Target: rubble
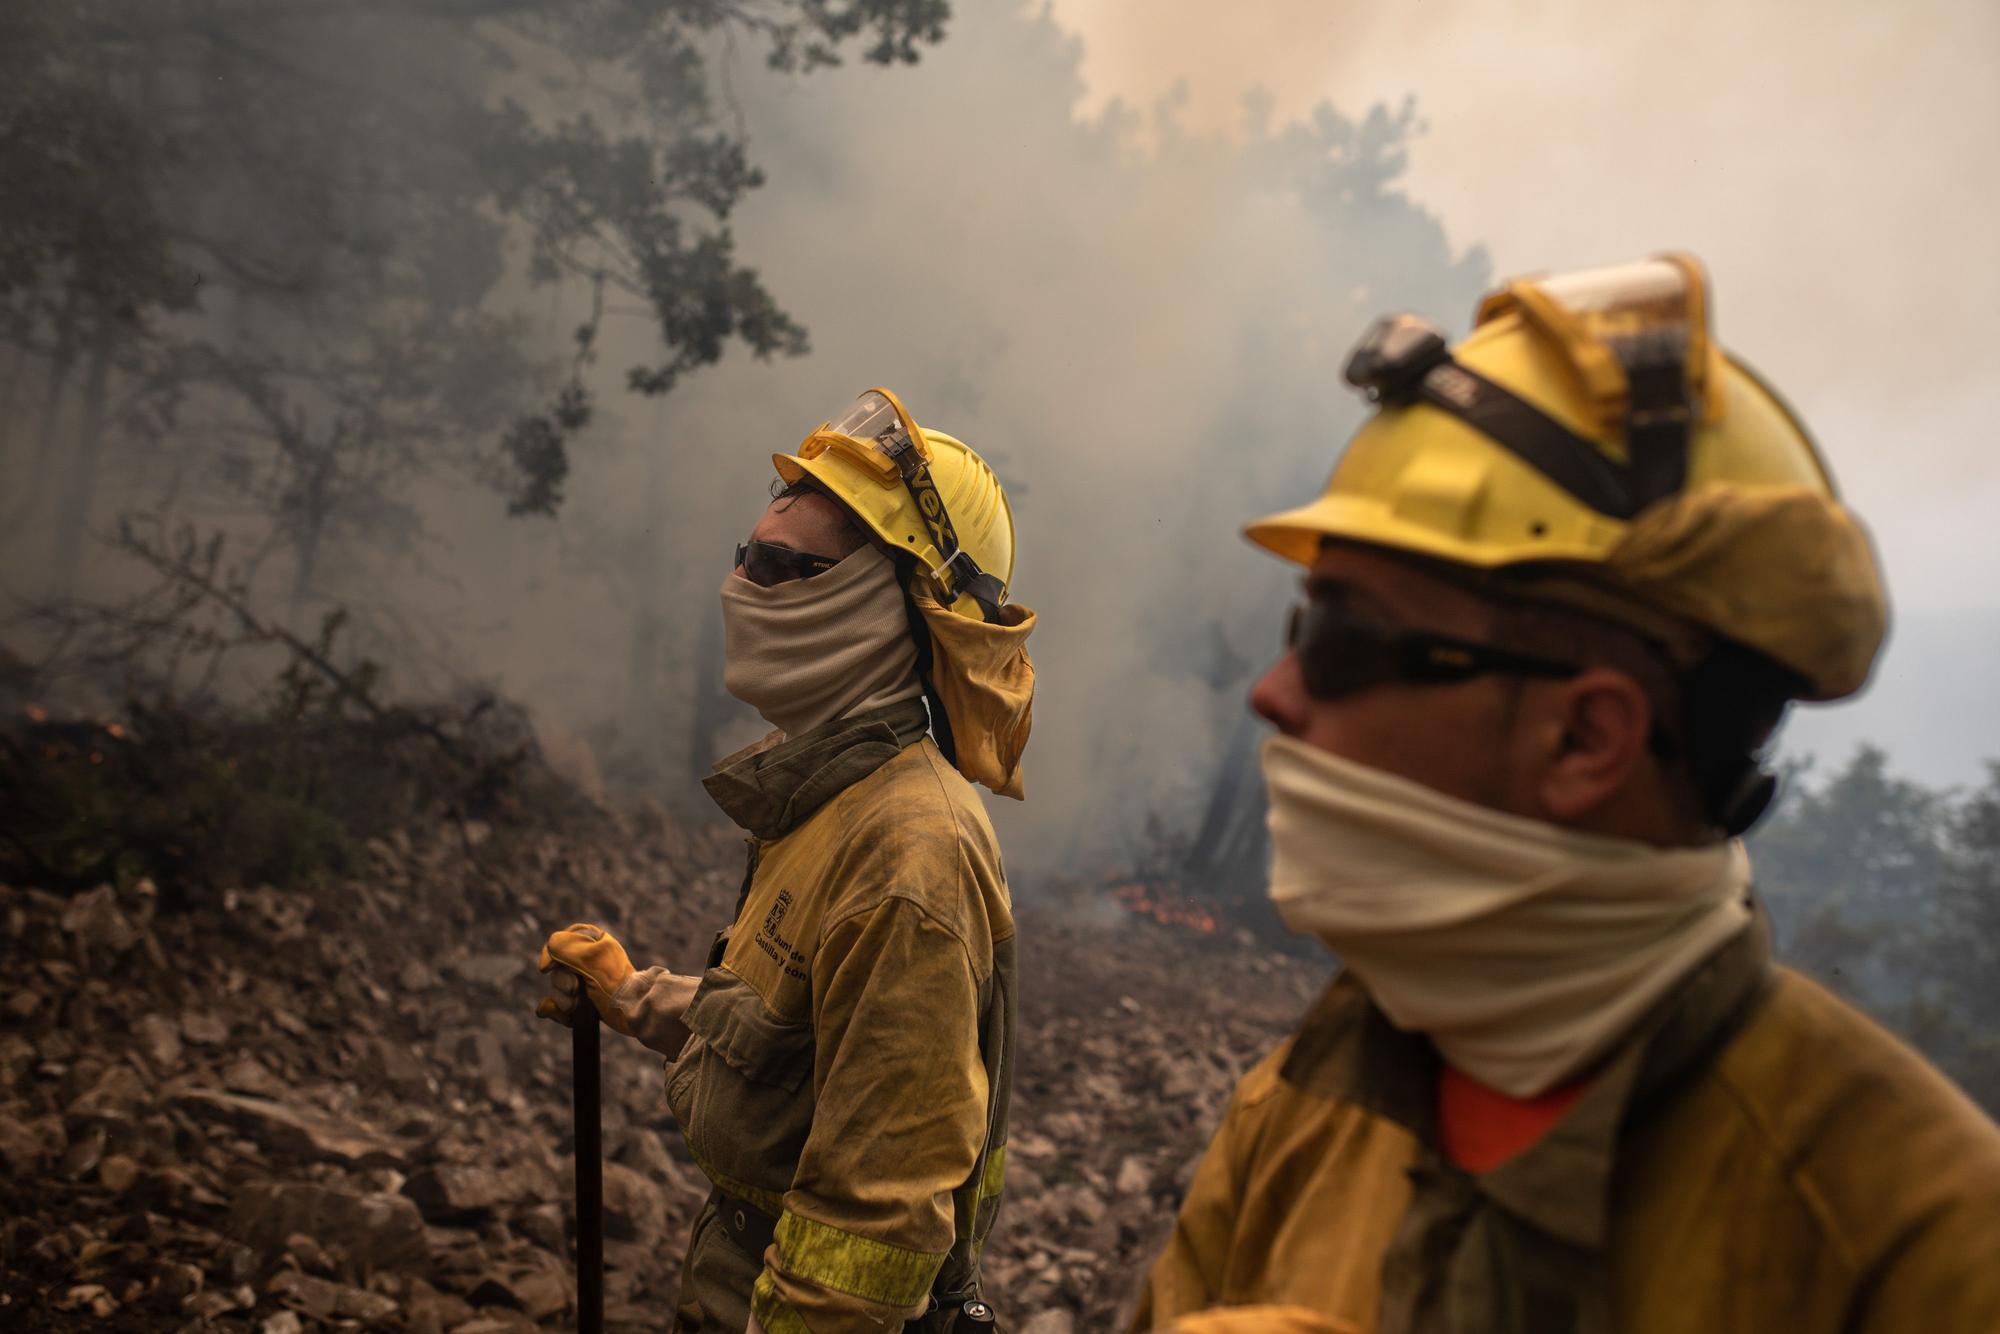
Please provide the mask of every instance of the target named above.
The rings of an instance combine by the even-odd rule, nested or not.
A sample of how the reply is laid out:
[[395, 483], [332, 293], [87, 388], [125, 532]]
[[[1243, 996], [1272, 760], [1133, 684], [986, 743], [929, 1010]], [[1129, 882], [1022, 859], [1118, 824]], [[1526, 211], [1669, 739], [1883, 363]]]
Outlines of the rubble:
[[[369, 841], [362, 875], [312, 892], [249, 885], [183, 909], [155, 911], [151, 886], [102, 887], [69, 898], [26, 886], [0, 886], [0, 943], [8, 984], [0, 1001], [0, 1326], [29, 1311], [27, 1328], [294, 1333], [331, 1329], [487, 1334], [574, 1327], [568, 1035], [531, 1016], [542, 983], [531, 962], [547, 931], [579, 919], [610, 924], [644, 961], [696, 969], [734, 900], [742, 836], [729, 826], [680, 823], [650, 802], [630, 818], [614, 815], [562, 829], [443, 825]], [[1123, 1320], [1231, 1086], [1301, 1013], [1323, 970], [1259, 952], [1246, 934], [1207, 933], [1119, 908], [1099, 885], [1017, 884], [1022, 995], [1006, 1199], [985, 1259], [986, 1291], [1005, 1328], [1036, 1334], [1112, 1329]], [[662, 1103], [659, 1059], [607, 1034], [603, 1078], [608, 1322], [613, 1330], [661, 1330], [670, 1322], [682, 1243], [707, 1191]]]

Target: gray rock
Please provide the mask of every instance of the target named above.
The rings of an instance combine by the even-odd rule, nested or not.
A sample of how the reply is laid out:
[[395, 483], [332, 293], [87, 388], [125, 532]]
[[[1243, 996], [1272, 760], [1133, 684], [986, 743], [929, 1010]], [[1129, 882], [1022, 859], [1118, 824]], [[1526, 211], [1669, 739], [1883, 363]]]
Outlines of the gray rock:
[[190, 1042], [202, 1045], [220, 1045], [228, 1041], [230, 1034], [230, 1024], [226, 1019], [208, 1012], [188, 1011], [181, 1016], [180, 1024], [182, 1035]]
[[155, 1071], [164, 1073], [177, 1067], [181, 1061], [183, 1048], [179, 1023], [163, 1015], [154, 1013], [142, 1016], [133, 1027], [143, 1052]]
[[266, 1148], [280, 1152], [334, 1160], [357, 1167], [406, 1162], [411, 1146], [370, 1127], [316, 1109], [209, 1089], [185, 1089], [173, 1096], [173, 1106], [191, 1115], [232, 1125]]
[[128, 1065], [120, 1064], [106, 1069], [91, 1086], [72, 1101], [67, 1109], [68, 1115], [74, 1118], [102, 1120], [117, 1123], [129, 1121], [148, 1097], [149, 1091], [146, 1081]]
[[529, 966], [530, 961], [522, 955], [505, 953], [491, 953], [474, 955], [454, 962], [449, 966], [460, 978], [475, 985], [498, 987], [517, 979]]
[[133, 1186], [139, 1177], [141, 1169], [139, 1164], [129, 1156], [114, 1153], [103, 1158], [96, 1167], [100, 1184], [115, 1196], [122, 1195]]
[[0, 1165], [4, 1165], [9, 1175], [18, 1180], [27, 1180], [37, 1175], [65, 1149], [66, 1145], [60, 1119], [50, 1116], [23, 1121], [0, 1113]]
[[1067, 1310], [1060, 1308], [1050, 1308], [1038, 1312], [1017, 1327], [1017, 1334], [1073, 1334], [1075, 1320]]
[[551, 1202], [536, 1205], [516, 1213], [509, 1221], [515, 1232], [545, 1250], [558, 1254], [564, 1253], [566, 1249], [565, 1215], [561, 1206]]
[[119, 907], [113, 886], [105, 884], [74, 898], [63, 913], [60, 924], [63, 931], [79, 937], [88, 947], [105, 949], [114, 955], [123, 954], [139, 942], [140, 933]]
[[59, 1170], [64, 1177], [79, 1179], [94, 1172], [102, 1158], [107, 1140], [106, 1132], [102, 1124], [90, 1124], [71, 1140], [61, 1159]]
[[280, 1271], [266, 1286], [265, 1291], [293, 1309], [322, 1320], [338, 1319], [377, 1320], [396, 1313], [399, 1304], [384, 1295], [314, 1277], [294, 1271]]
[[502, 1272], [487, 1277], [467, 1296], [475, 1307], [502, 1307], [521, 1312], [530, 1320], [538, 1321], [566, 1310], [570, 1303], [570, 1279], [566, 1268], [552, 1256], [543, 1256], [526, 1265], [511, 1266]]
[[610, 1162], [604, 1165], [604, 1206], [606, 1235], [625, 1240], [647, 1242], [658, 1238], [665, 1229], [666, 1199], [660, 1187], [649, 1178], [620, 1163]]
[[337, 1247], [353, 1266], [373, 1269], [423, 1265], [429, 1258], [422, 1217], [415, 1203], [399, 1195], [354, 1192], [305, 1182], [259, 1182], [238, 1192], [229, 1227], [237, 1239], [268, 1256], [282, 1251], [293, 1234], [303, 1234], [317, 1242]]
[[615, 1158], [657, 1182], [671, 1195], [706, 1194], [706, 1182], [699, 1187], [688, 1179], [688, 1173], [671, 1155], [662, 1136], [650, 1127], [641, 1126], [629, 1131]]
[[229, 1061], [223, 1069], [221, 1077], [225, 1090], [267, 1097], [275, 1097], [288, 1091], [288, 1086], [252, 1055], [244, 1053]]
[[488, 1212], [498, 1206], [526, 1198], [530, 1192], [518, 1173], [471, 1164], [441, 1164], [418, 1171], [405, 1183], [402, 1193], [414, 1202], [426, 1220], [434, 1222], [460, 1219]]
[[297, 1267], [308, 1273], [331, 1277], [339, 1274], [340, 1266], [334, 1255], [338, 1252], [331, 1252], [311, 1235], [295, 1231], [286, 1237], [284, 1243], [284, 1252], [297, 1262]]
[[1084, 1186], [1074, 1185], [1064, 1190], [1065, 1200], [1073, 1217], [1085, 1225], [1092, 1225], [1104, 1217], [1107, 1210], [1106, 1201], [1094, 1191]]

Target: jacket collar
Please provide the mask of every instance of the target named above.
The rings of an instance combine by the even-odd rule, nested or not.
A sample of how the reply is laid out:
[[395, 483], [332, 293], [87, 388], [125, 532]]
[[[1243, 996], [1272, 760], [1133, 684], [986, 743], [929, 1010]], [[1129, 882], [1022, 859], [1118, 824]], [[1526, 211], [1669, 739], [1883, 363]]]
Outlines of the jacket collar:
[[1769, 925], [1760, 907], [1752, 924], [1716, 950], [1648, 1014], [1594, 1075], [1590, 1086], [1558, 1123], [1526, 1151], [1484, 1174], [1466, 1175], [1447, 1162], [1439, 1146], [1437, 1119], [1437, 1055], [1426, 1037], [1394, 1029], [1351, 973], [1338, 976], [1307, 1018], [1280, 1072], [1286, 1081], [1310, 1093], [1352, 1103], [1405, 1127], [1421, 1144], [1419, 1171], [1456, 1178], [1503, 1210], [1548, 1233], [1587, 1250], [1602, 1250], [1606, 1236], [1612, 1176], [1620, 1131], [1657, 1108], [1739, 1031], [1771, 988]]
[[768, 840], [783, 837], [846, 788], [874, 772], [928, 732], [928, 711], [922, 699], [913, 699], [833, 721], [789, 739], [775, 732], [756, 744], [718, 761], [702, 786], [730, 819], [757, 838]]

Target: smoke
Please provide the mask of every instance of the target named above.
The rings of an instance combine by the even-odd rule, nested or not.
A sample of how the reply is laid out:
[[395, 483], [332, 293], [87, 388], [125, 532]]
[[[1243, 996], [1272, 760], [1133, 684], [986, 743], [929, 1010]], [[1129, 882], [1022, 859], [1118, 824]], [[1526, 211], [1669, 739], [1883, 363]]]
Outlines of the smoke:
[[1814, 430], [1849, 501], [1870, 523], [1889, 574], [1898, 627], [1868, 697], [1852, 706], [1802, 712], [1790, 728], [1790, 745], [1837, 754], [1872, 736], [1909, 768], [1934, 780], [1978, 781], [2000, 729], [1981, 667], [2000, 638], [2000, 600], [1983, 574], [2000, 562], [2000, 465], [1989, 445], [2000, 387], [1987, 362], [1995, 311], [2000, 311], [2000, 256], [1987, 241], [2000, 210], [2000, 81], [2000, 10], [1979, 0], [1924, 0], [1901, 6], [1830, 6], [1795, 0], [1745, 6], [1716, 0], [1661, 6], [1430, 0], [1412, 6], [1279, 0], [1234, 9], [1226, 25], [1191, 0], [1135, 5], [1106, 0], [1052, 0], [1053, 15], [1082, 36], [1086, 107], [1155, 99], [1184, 83], [1183, 121], [1219, 132], [1241, 124], [1241, 97], [1254, 88], [1278, 119], [1302, 115], [1323, 98], [1346, 113], [1414, 93], [1428, 130], [1412, 144], [1408, 189], [1441, 217], [1455, 242], [1485, 245], [1499, 275], [1606, 263], [1672, 246], [1699, 253], [1715, 278], [1722, 336], [1786, 394]]
[[[1464, 317], [1489, 275], [1482, 256], [1448, 246], [1439, 222], [1395, 189], [1408, 116], [1381, 109], [1350, 120], [1332, 115], [1237, 142], [1150, 125], [1121, 109], [1080, 117], [1079, 46], [1049, 19], [1008, 6], [964, 6], [948, 41], [914, 69], [778, 78], [739, 61], [730, 83], [768, 184], [733, 221], [742, 251], [813, 336], [811, 356], [768, 366], [738, 358], [693, 379], [657, 406], [638, 403], [581, 458], [570, 504], [551, 531], [511, 528], [476, 597], [512, 611], [478, 652], [509, 684], [587, 729], [605, 704], [628, 708], [671, 766], [692, 722], [687, 655], [707, 631], [729, 551], [763, 507], [772, 451], [786, 450], [869, 385], [893, 386], [920, 420], [972, 442], [1008, 485], [1019, 529], [1014, 598], [1037, 609], [1039, 686], [1025, 806], [992, 802], [1016, 862], [1119, 860], [1149, 815], [1192, 832], [1251, 677], [1275, 651], [1292, 576], [1235, 536], [1247, 517], [1292, 503], [1320, 483], [1359, 411], [1338, 370], [1353, 337], [1380, 306], [1411, 306]], [[641, 359], [648, 329], [638, 320], [604, 354], [607, 368]], [[582, 568], [562, 569], [556, 546], [593, 547]], [[634, 644], [657, 620], [656, 657]]]
[[[752, 51], [715, 50], [725, 103], [769, 181], [731, 216], [740, 254], [813, 337], [810, 357], [762, 364], [736, 351], [655, 401], [622, 394], [623, 372], [657, 353], [651, 312], [612, 305], [600, 343], [601, 416], [577, 446], [566, 506], [556, 519], [508, 519], [490, 492], [440, 474], [397, 498], [424, 519], [420, 540], [354, 539], [324, 555], [320, 585], [357, 608], [401, 683], [436, 681], [439, 665], [489, 681], [590, 742], [606, 772], [694, 803], [706, 761], [761, 729], [716, 689], [717, 585], [766, 498], [770, 459], [872, 384], [895, 387], [920, 420], [969, 440], [1007, 482], [1020, 530], [1014, 597], [1037, 609], [1040, 683], [1024, 805], [991, 802], [1014, 865], [1095, 867], [1121, 862], [1155, 830], [1192, 835], [1244, 717], [1243, 689], [1274, 652], [1293, 575], [1235, 536], [1246, 518], [1294, 503], [1319, 485], [1360, 413], [1338, 370], [1351, 341], [1376, 313], [1413, 308], [1459, 329], [1496, 275], [1611, 261], [1671, 245], [1702, 253], [1717, 278], [1723, 334], [1798, 402], [1888, 553], [1895, 590], [1919, 627], [1854, 719], [1898, 754], [1926, 727], [1922, 767], [1968, 773], [1980, 729], [1943, 716], [1942, 697], [1992, 719], [1975, 672], [1937, 692], [1920, 654], [1960, 643], [1964, 616], [2000, 626], [1993, 595], [1958, 572], [1994, 557], [1995, 467], [1977, 446], [1999, 407], [1979, 336], [2000, 302], [2000, 273], [1977, 225], [2000, 201], [1988, 135], [2000, 95], [1983, 77], [1997, 20], [1974, 5], [1855, 14], [1700, 6], [1616, 19], [1592, 7], [1265, 4], [1218, 18], [1212, 6], [1067, 1], [959, 5], [947, 39], [913, 67], [777, 75]], [[588, 295], [516, 288], [498, 315], [529, 317], [560, 359]]]

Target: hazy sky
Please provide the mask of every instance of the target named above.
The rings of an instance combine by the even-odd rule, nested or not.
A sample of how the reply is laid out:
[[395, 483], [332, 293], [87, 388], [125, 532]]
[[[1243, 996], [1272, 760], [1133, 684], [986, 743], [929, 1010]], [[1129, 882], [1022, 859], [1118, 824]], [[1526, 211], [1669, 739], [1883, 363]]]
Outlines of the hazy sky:
[[[1323, 99], [1348, 115], [1413, 94], [1428, 130], [1413, 149], [1408, 192], [1439, 215], [1455, 245], [1484, 244], [1499, 275], [1611, 261], [1671, 246], [1699, 253], [1715, 278], [1722, 337], [1784, 390], [1815, 430], [1851, 502], [1870, 521], [1886, 560], [1899, 617], [1897, 638], [1871, 695], [1852, 708], [1802, 716], [1794, 737], [1829, 753], [1870, 734], [1929, 777], [1973, 778], [1979, 757], [2000, 754], [2000, 714], [1986, 686], [2000, 641], [2000, 449], [2000, 372], [1994, 360], [2000, 297], [2000, 9], [1989, 0], [1923, 0], [1895, 5], [1779, 0], [1607, 5], [1586, 0], [1383, 3], [1251, 0], [1222, 9], [1201, 0], [1050, 0], [1054, 18], [1081, 38], [1086, 114], [1115, 99], [1148, 109], [1183, 84], [1179, 121], [1193, 131], [1229, 132], [1243, 122], [1245, 94], [1260, 89], [1277, 120], [1299, 117]], [[1461, 327], [1470, 311], [1430, 312]]]

